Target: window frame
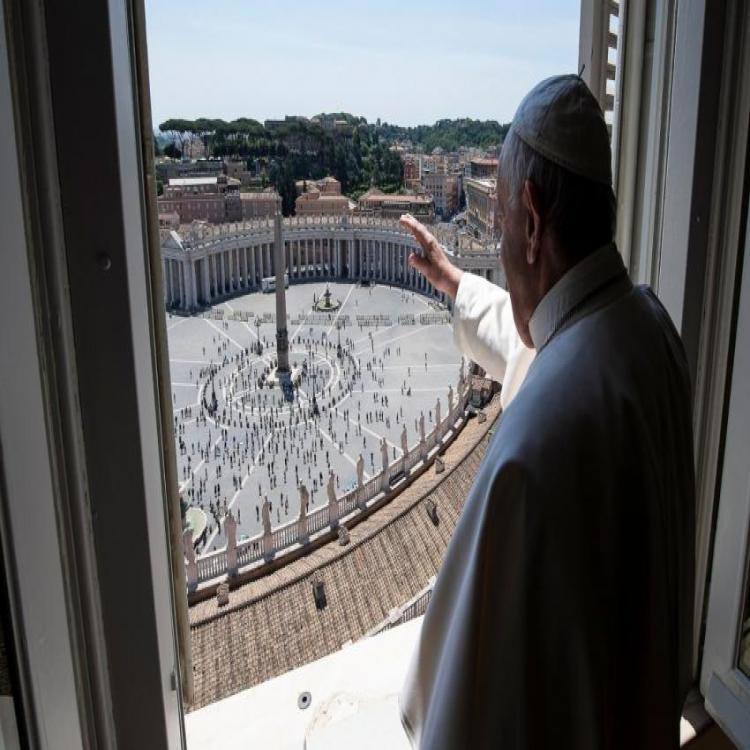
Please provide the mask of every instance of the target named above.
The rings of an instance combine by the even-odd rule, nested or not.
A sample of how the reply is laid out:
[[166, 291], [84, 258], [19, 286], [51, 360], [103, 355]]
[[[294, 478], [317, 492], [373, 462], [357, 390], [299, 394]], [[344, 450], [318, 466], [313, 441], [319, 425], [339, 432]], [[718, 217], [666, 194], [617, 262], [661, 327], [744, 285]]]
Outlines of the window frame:
[[[170, 409], [159, 408], [170, 399], [165, 316], [162, 294], [154, 178], [149, 169], [152, 144], [141, 123], [150, 122], [147, 99], [137, 93], [148, 89], [143, 6], [139, 0], [112, 0], [92, 7], [2, 0], [0, 87], [6, 171], [2, 174], [4, 232], [8, 232], [8, 271], [0, 285], [7, 293], [0, 304], [18, 335], [3, 337], [3, 347], [18, 356], [3, 358], [2, 428], [23, 423], [24, 441], [3, 434], [2, 490], [0, 494], [0, 524], [15, 629], [25, 723], [36, 747], [184, 747], [181, 696], [191, 682], [179, 506]], [[83, 137], [81, 122], [97, 123]]]
[[[701, 691], [705, 698], [708, 711], [741, 748], [750, 746], [750, 678], [739, 669], [738, 662], [742, 619], [750, 578], [748, 571], [750, 560], [748, 541], [750, 537], [750, 261], [750, 232], [745, 237], [744, 258], [735, 344], [716, 530], [716, 538], [722, 541], [714, 546], [701, 676]], [[746, 217], [750, 221], [750, 208]]]

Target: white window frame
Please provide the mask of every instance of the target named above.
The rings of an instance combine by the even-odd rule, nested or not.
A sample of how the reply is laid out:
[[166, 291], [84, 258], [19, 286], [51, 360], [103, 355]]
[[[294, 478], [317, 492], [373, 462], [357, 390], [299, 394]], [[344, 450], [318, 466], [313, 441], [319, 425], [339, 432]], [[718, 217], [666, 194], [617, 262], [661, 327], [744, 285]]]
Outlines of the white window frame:
[[740, 631], [749, 581], [748, 577], [750, 526], [750, 261], [750, 232], [745, 242], [743, 271], [735, 345], [718, 516], [715, 533], [717, 541], [714, 551], [701, 676], [701, 691], [706, 700], [706, 708], [740, 747], [750, 747], [750, 679], [738, 667]]
[[[4, 170], [0, 173], [3, 263], [0, 286], [3, 321], [0, 356], [0, 531], [11, 606], [20, 684], [14, 697], [32, 746], [44, 748], [145, 747], [176, 749], [185, 745], [180, 695], [190, 683], [184, 575], [179, 518], [171, 411], [164, 418], [158, 402], [169, 402], [165, 315], [161, 296], [160, 259], [151, 253], [156, 219], [153, 177], [142, 167], [152, 147], [140, 124], [148, 121], [139, 92], [146, 90], [144, 9], [138, 0], [110, 0], [105, 4], [70, 7], [52, 1], [0, 0], [0, 128]], [[100, 116], [99, 152], [80, 150], [81, 118], [92, 122]], [[87, 212], [90, 193], [107, 183], [99, 204], [105, 216]], [[138, 527], [129, 530], [116, 519], [118, 506], [136, 514]], [[119, 424], [105, 425], [103, 415], [119, 409]], [[102, 157], [108, 165], [93, 184]], [[97, 67], [86, 83], [86, 65]]]
[[[666, 307], [685, 342], [694, 389], [694, 419], [697, 499], [694, 660], [708, 710], [732, 736], [750, 746], [750, 739], [737, 729], [747, 718], [750, 696], [747, 678], [736, 669], [737, 644], [747, 565], [748, 530], [747, 499], [732, 463], [738, 461], [739, 398], [731, 389], [727, 374], [735, 363], [734, 387], [750, 374], [744, 370], [742, 323], [734, 341], [735, 321], [748, 316], [748, 301], [738, 302], [739, 274], [747, 216], [748, 127], [750, 112], [750, 6], [738, 0], [713, 5], [709, 0], [649, 1], [621, 0], [613, 145], [618, 204], [618, 245], [634, 281], [651, 284]], [[603, 77], [605, 4], [582, 0], [582, 54], [589, 49], [595, 59], [591, 69]], [[605, 91], [601, 77], [590, 85], [596, 94]], [[711, 586], [711, 604], [707, 607], [707, 580]]]

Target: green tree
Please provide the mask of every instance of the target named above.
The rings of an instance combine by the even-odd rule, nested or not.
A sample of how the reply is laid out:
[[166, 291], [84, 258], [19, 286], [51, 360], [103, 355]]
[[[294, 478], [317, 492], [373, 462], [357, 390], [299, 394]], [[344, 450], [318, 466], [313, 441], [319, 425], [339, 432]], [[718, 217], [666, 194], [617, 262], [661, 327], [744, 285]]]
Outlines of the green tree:
[[182, 151], [173, 143], [169, 143], [164, 147], [163, 152], [165, 156], [176, 159], [180, 159], [182, 156]]

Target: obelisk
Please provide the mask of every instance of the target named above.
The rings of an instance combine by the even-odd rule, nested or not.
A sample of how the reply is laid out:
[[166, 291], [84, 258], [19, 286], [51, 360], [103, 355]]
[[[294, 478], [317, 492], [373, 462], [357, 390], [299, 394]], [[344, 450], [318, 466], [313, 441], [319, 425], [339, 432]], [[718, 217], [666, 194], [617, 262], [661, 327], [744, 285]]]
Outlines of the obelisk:
[[284, 280], [286, 269], [284, 249], [282, 234], [282, 216], [280, 211], [276, 211], [274, 221], [274, 256], [276, 299], [276, 320], [277, 330], [276, 334], [277, 346], [277, 374], [281, 380], [283, 376], [289, 373], [288, 340], [288, 334], [286, 322], [286, 305]]

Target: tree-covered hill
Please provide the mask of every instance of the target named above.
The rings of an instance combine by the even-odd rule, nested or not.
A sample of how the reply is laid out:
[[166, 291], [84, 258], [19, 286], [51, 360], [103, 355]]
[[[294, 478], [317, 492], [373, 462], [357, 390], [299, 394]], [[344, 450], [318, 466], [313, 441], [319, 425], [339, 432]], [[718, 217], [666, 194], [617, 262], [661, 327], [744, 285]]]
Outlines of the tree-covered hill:
[[415, 145], [420, 145], [428, 153], [438, 146], [446, 151], [454, 151], [461, 147], [476, 147], [484, 149], [493, 148], [501, 144], [511, 124], [501, 124], [495, 121], [482, 121], [466, 118], [453, 120], [447, 119], [441, 120], [432, 125], [421, 125], [413, 127], [404, 127], [385, 123], [378, 129], [386, 140], [409, 140]]
[[[438, 146], [447, 151], [463, 146], [490, 148], [501, 142], [509, 126], [492, 121], [460, 120], [442, 120], [431, 126], [403, 127], [379, 122], [369, 124], [365, 118], [345, 113], [321, 113], [312, 120], [294, 118], [264, 123], [248, 118], [240, 118], [230, 121], [210, 118], [186, 119], [169, 119], [159, 125], [159, 132], [170, 141], [162, 144], [164, 155], [179, 157], [190, 140], [198, 137], [202, 142], [207, 156], [243, 159], [250, 164], [259, 162], [269, 180], [282, 195], [284, 214], [292, 213], [295, 196], [294, 180], [321, 178], [331, 173], [342, 183], [342, 192], [355, 198], [373, 185], [387, 192], [395, 192], [403, 188], [403, 170], [400, 158], [390, 147], [395, 141], [410, 140], [415, 147], [421, 146], [428, 153]], [[346, 127], [340, 127], [340, 121], [345, 121]]]

